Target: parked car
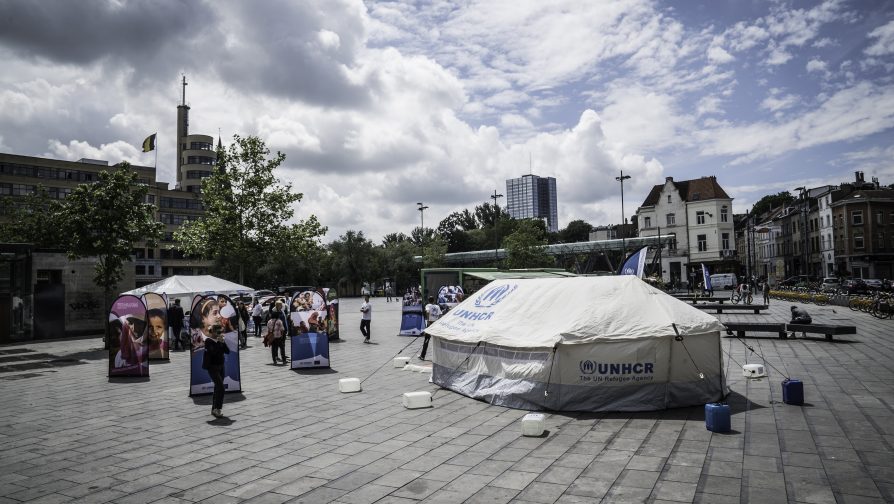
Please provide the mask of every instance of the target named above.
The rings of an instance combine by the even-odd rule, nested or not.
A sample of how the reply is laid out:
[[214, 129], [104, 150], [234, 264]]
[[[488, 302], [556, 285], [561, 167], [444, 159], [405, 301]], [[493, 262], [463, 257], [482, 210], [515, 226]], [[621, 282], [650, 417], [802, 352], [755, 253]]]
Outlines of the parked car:
[[861, 294], [869, 292], [869, 288], [863, 280], [859, 279], [847, 279], [842, 285], [841, 289], [848, 294]]
[[834, 292], [841, 288], [841, 283], [839, 279], [834, 277], [827, 277], [822, 280], [821, 291], [824, 292]]
[[807, 287], [811, 282], [815, 282], [816, 279], [807, 275], [795, 275], [797, 276], [790, 277], [779, 283], [780, 287], [790, 288], [797, 287]]
[[870, 289], [875, 290], [880, 290], [883, 288], [883, 284], [881, 280], [877, 279], [863, 279], [863, 281]]

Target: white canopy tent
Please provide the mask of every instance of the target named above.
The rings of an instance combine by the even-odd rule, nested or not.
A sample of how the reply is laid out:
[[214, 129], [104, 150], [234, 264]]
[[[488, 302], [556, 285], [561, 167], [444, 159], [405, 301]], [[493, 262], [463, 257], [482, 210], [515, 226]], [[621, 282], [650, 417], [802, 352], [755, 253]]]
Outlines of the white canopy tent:
[[724, 327], [715, 317], [678, 300], [632, 276], [496, 280], [452, 309], [426, 331], [433, 336], [433, 382], [468, 396], [508, 407], [565, 411], [643, 411], [703, 404], [721, 399], [727, 393], [721, 357], [720, 332]]
[[175, 275], [148, 285], [122, 293], [140, 296], [148, 292], [166, 294], [170, 298], [190, 298], [197, 293], [211, 292], [219, 294], [233, 294], [241, 292], [252, 292], [252, 288], [209, 275], [188, 276], [184, 275]]

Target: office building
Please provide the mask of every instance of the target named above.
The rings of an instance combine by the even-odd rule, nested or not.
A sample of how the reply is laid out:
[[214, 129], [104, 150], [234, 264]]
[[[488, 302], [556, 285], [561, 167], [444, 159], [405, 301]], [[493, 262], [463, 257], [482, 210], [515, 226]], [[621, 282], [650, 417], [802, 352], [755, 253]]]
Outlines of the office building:
[[513, 219], [539, 218], [545, 220], [547, 231], [558, 232], [556, 181], [554, 177], [541, 177], [530, 174], [514, 179], [508, 179], [506, 183], [507, 211]]

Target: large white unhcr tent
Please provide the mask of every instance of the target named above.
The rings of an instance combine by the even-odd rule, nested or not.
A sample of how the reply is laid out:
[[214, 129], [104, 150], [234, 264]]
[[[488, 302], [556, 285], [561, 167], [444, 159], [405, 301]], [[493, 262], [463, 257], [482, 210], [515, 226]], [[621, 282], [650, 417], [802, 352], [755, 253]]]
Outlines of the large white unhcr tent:
[[728, 393], [723, 371], [720, 337], [724, 326], [714, 317], [652, 287], [634, 276], [496, 280], [466, 299], [426, 330], [433, 338], [433, 383], [468, 396], [502, 406], [533, 410], [576, 411], [641, 411], [697, 405], [718, 401]]

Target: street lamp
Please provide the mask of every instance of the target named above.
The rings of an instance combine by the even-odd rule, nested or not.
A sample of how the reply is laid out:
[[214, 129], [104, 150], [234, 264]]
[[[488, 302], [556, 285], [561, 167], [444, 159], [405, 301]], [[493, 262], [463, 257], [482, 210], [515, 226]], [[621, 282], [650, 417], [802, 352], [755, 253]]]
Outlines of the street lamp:
[[502, 194], [498, 194], [496, 189], [494, 190], [494, 194], [489, 197], [494, 200], [495, 212], [494, 224], [495, 244], [495, 266], [498, 262], [498, 256], [499, 240], [497, 224], [500, 215], [498, 203], [497, 202], [498, 198], [502, 198], [504, 196]]
[[417, 209], [420, 213], [420, 245], [422, 253], [422, 265], [424, 268], [424, 211], [430, 207], [426, 206], [421, 202], [417, 202]]
[[803, 270], [802, 274], [807, 275], [809, 274], [809, 267], [808, 263], [809, 259], [809, 241], [807, 219], [808, 207], [807, 190], [803, 185], [794, 189], [799, 191], [799, 197], [801, 200], [800, 210], [803, 217], [802, 220], [802, 224], [801, 235], [803, 239], [802, 251], [803, 259]]
[[631, 176], [623, 174], [623, 170], [620, 171], [620, 176], [614, 178], [621, 183], [621, 195], [622, 217], [621, 235], [622, 239], [622, 262], [626, 256], [626, 245], [624, 233], [624, 229], [626, 222], [626, 218], [624, 208], [624, 194], [623, 190], [624, 184], [624, 180], [630, 179]]

